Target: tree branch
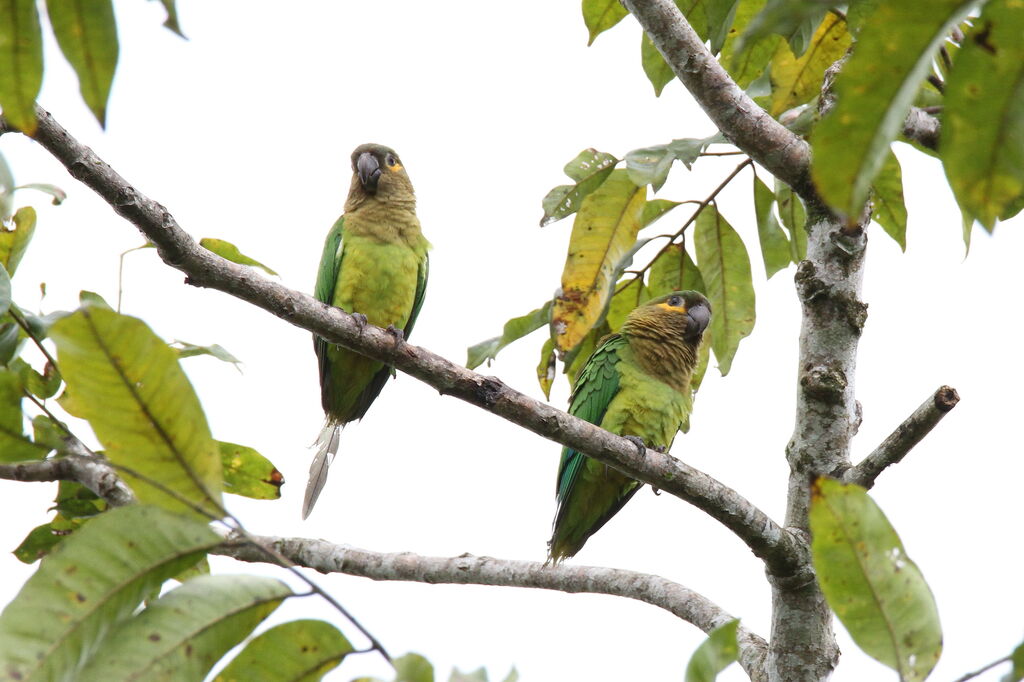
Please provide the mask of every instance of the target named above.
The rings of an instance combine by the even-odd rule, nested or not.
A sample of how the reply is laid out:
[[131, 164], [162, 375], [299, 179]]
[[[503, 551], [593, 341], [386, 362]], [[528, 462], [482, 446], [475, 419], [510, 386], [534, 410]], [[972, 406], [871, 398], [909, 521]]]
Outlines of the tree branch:
[[[323, 540], [255, 536], [256, 540], [270, 545], [296, 565], [312, 568], [323, 573], [341, 573], [383, 581], [408, 581], [426, 583], [465, 584], [536, 588], [572, 593], [604, 594], [635, 599], [664, 609], [707, 633], [734, 618], [720, 607], [698, 593], [659, 576], [620, 569], [565, 565], [550, 566], [538, 562], [505, 560], [466, 554], [452, 558], [422, 556], [410, 553], [382, 553], [330, 543]], [[737, 635], [741, 664], [754, 681], [766, 680], [763, 664], [768, 645], [762, 638], [740, 625]], [[265, 561], [264, 555], [254, 546], [229, 540], [212, 552], [244, 561]]]
[[633, 14], [672, 70], [725, 137], [759, 164], [788, 185], [807, 202], [816, 201], [817, 194], [810, 180], [810, 145], [779, 123], [740, 89], [709, 51], [672, 0], [622, 0], [622, 4]]
[[136, 502], [134, 494], [125, 484], [107, 461], [97, 456], [70, 454], [65, 456], [36, 461], [8, 464], [0, 464], [0, 479], [20, 481], [42, 482], [66, 480], [79, 482], [113, 506], [122, 506]]
[[912, 107], [904, 123], [902, 134], [909, 139], [933, 151], [937, 151], [940, 137], [941, 125], [938, 119], [919, 107]]
[[442, 394], [457, 397], [551, 440], [576, 449], [627, 474], [695, 505], [733, 531], [766, 565], [770, 573], [781, 576], [809, 573], [809, 563], [803, 540], [784, 529], [731, 488], [669, 455], [650, 450], [641, 451], [630, 441], [513, 390], [494, 377], [484, 377], [372, 325], [361, 326], [345, 312], [261, 277], [251, 268], [232, 263], [197, 245], [163, 206], [141, 194], [90, 149], [80, 144], [45, 111], [37, 106], [38, 128], [33, 138], [61, 162], [75, 178], [91, 188], [154, 243], [163, 262], [184, 272], [187, 284], [217, 289], [253, 304], [289, 322], [360, 353], [386, 363], [436, 388]]
[[956, 406], [960, 399], [956, 390], [949, 386], [942, 386], [931, 396], [871, 453], [855, 466], [848, 468], [842, 476], [842, 480], [848, 483], [854, 483], [869, 489], [874, 485], [877, 478], [888, 466], [898, 463], [936, 426], [943, 417]]

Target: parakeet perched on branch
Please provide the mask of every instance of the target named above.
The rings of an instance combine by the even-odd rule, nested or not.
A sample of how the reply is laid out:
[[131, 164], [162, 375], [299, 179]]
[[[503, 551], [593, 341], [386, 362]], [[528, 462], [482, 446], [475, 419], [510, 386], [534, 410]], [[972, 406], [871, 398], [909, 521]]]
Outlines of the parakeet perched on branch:
[[[691, 405], [690, 386], [691, 375], [697, 364], [698, 350], [711, 316], [710, 304], [702, 294], [694, 291], [680, 291], [655, 299], [633, 310], [617, 333], [604, 337], [581, 371], [571, 396], [569, 412], [616, 434], [640, 438], [650, 448], [668, 450]], [[642, 484], [604, 464], [567, 447], [562, 452], [557, 479], [557, 508], [549, 550], [549, 561], [557, 562], [575, 555], [590, 537], [618, 512]]]
[[[319, 267], [315, 290], [317, 300], [338, 307], [376, 326], [391, 327], [408, 337], [422, 305], [428, 273], [428, 242], [423, 236], [415, 211], [415, 197], [411, 182], [397, 154], [390, 148], [377, 144], [365, 144], [355, 148], [351, 158], [353, 175], [343, 214], [328, 233]], [[394, 370], [390, 367], [314, 335], [314, 347], [318, 359], [322, 406], [325, 413], [325, 424], [317, 440], [317, 453], [312, 463], [302, 511], [303, 519], [309, 515], [325, 483], [329, 466], [337, 451], [341, 431], [348, 422], [362, 418]]]

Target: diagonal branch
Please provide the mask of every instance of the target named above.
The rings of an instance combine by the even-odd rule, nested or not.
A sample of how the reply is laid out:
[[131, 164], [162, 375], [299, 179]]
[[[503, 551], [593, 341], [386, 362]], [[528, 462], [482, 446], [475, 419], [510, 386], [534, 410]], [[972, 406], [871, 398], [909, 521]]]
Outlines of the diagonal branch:
[[[341, 573], [383, 581], [405, 581], [433, 583], [528, 587], [572, 593], [604, 594], [635, 599], [665, 609], [707, 633], [734, 618], [702, 595], [663, 577], [621, 569], [564, 565], [550, 566], [538, 562], [497, 559], [466, 554], [456, 557], [430, 557], [407, 553], [380, 553], [318, 540], [298, 538], [257, 537], [254, 539], [271, 546], [294, 563], [325, 573]], [[763, 680], [767, 644], [762, 638], [740, 625], [737, 635], [741, 664], [753, 680]], [[248, 543], [229, 540], [212, 552], [244, 561], [264, 561], [264, 556]]]
[[815, 201], [817, 196], [810, 179], [810, 145], [773, 118], [740, 89], [706, 47], [672, 0], [622, 0], [622, 4], [633, 14], [673, 71], [712, 121], [729, 141], [790, 187], [806, 201]]
[[122, 506], [136, 502], [134, 495], [106, 460], [98, 456], [71, 454], [66, 456], [37, 461], [0, 464], [0, 479], [29, 482], [47, 482], [64, 480], [77, 481], [113, 506]]
[[729, 487], [669, 455], [650, 450], [640, 452], [632, 442], [511, 389], [496, 378], [479, 375], [372, 325], [362, 326], [343, 311], [259, 276], [253, 269], [230, 262], [197, 245], [163, 206], [141, 194], [88, 148], [79, 143], [45, 111], [37, 107], [38, 126], [34, 139], [64, 164], [72, 176], [89, 186], [155, 244], [163, 261], [185, 273], [188, 284], [217, 289], [251, 303], [291, 323], [374, 359], [380, 360], [436, 388], [440, 393], [457, 397], [552, 440], [576, 449], [633, 477], [696, 505], [735, 533], [764, 562], [772, 575], [786, 576], [810, 572], [803, 540], [780, 527], [767, 515]]
[[846, 482], [857, 484], [869, 489], [874, 485], [877, 478], [887, 467], [901, 461], [915, 445], [921, 441], [957, 404], [960, 398], [956, 390], [949, 386], [942, 386], [931, 396], [871, 453], [861, 462], [845, 471], [841, 478]]

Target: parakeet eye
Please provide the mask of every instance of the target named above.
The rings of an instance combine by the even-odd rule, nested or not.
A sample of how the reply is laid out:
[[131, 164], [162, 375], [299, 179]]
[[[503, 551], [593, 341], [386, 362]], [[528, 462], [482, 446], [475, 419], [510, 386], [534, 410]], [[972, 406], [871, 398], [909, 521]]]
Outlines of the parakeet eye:
[[391, 167], [395, 166], [397, 162], [396, 158], [392, 155], [389, 154], [386, 158], [386, 165], [390, 167]]
[[668, 301], [668, 305], [671, 307], [681, 307], [683, 302], [681, 296], [671, 296]]

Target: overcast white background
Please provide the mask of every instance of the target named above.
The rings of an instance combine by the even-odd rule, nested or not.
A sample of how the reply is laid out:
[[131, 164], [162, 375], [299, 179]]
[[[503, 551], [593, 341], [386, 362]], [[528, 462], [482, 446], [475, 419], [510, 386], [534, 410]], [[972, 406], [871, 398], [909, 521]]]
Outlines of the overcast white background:
[[[284, 285], [311, 292], [323, 237], [342, 207], [350, 176], [349, 153], [363, 141], [387, 143], [400, 153], [417, 190], [423, 230], [434, 246], [427, 298], [412, 341], [461, 363], [468, 345], [499, 333], [504, 321], [541, 305], [558, 285], [572, 220], [539, 229], [540, 200], [552, 186], [566, 182], [560, 168], [586, 146], [621, 155], [633, 148], [712, 133], [714, 128], [676, 81], [657, 100], [639, 65], [640, 28], [629, 18], [588, 49], [578, 1], [505, 3], [467, 2], [183, 2], [178, 4], [187, 43], [162, 28], [160, 3], [117, 2], [122, 52], [104, 133], [79, 100], [73, 74], [50, 42], [41, 105], [142, 191], [165, 205], [194, 237], [223, 237], [278, 271]], [[861, 458], [943, 382], [958, 388], [963, 401], [903, 463], [883, 475], [873, 493], [938, 596], [946, 649], [933, 679], [946, 681], [1008, 653], [1022, 639], [1020, 384], [1021, 220], [1002, 225], [991, 239], [979, 228], [965, 261], [959, 215], [938, 164], [900, 144], [910, 214], [907, 254], [873, 226], [863, 296], [871, 308], [859, 352], [857, 391], [865, 416], [853, 453]], [[124, 311], [144, 318], [163, 338], [221, 344], [244, 361], [243, 373], [208, 357], [184, 361], [217, 438], [254, 446], [274, 461], [288, 479], [280, 502], [258, 502], [229, 497], [230, 506], [255, 533], [317, 537], [375, 550], [544, 560], [552, 513], [558, 446], [402, 375], [388, 385], [365, 419], [347, 429], [327, 487], [310, 520], [298, 519], [312, 442], [323, 421], [310, 335], [225, 294], [192, 288], [148, 250], [126, 260]], [[396, 655], [412, 650], [428, 655], [444, 680], [453, 664], [467, 670], [486, 664], [495, 680], [515, 664], [525, 681], [682, 680], [685, 663], [704, 635], [654, 606], [617, 598], [505, 588], [379, 583], [343, 575], [317, 578]], [[792, 432], [799, 311], [790, 268], [765, 283], [750, 203], [751, 177], [746, 171], [719, 203], [750, 248], [757, 293], [757, 327], [741, 345], [728, 378], [710, 370], [698, 397], [690, 433], [677, 438], [672, 453], [735, 488], [778, 520], [783, 515], [787, 470], [783, 449]], [[763, 636], [769, 635], [769, 592], [760, 562], [724, 528], [678, 499], [644, 490], [571, 561], [662, 574], [710, 597]], [[82, 288], [116, 299], [118, 253], [142, 243], [140, 235], [36, 145], [14, 134], [0, 137], [0, 147], [20, 182], [54, 182], [70, 193], [65, 205], [51, 208], [43, 195], [19, 194], [40, 211], [37, 235], [15, 278], [15, 298], [25, 307], [72, 309]], [[2, 482], [0, 548], [13, 549], [30, 529], [46, 520], [56, 485]], [[535, 397], [542, 397], [533, 374], [542, 340], [541, 332], [506, 349], [488, 371]], [[690, 173], [678, 164], [660, 197], [703, 199], [738, 160], [701, 159]], [[835, 681], [897, 679], [895, 674], [860, 653], [838, 625], [843, 653]], [[351, 627], [313, 598], [286, 602], [271, 622], [310, 616], [329, 618], [362, 644]], [[1, 554], [0, 604], [9, 601], [34, 569]], [[390, 674], [378, 656], [348, 659], [329, 679]], [[215, 572], [281, 572], [214, 557]], [[683, 206], [651, 230], [673, 231], [687, 216]], [[568, 390], [560, 375], [551, 402], [563, 408]], [[736, 666], [727, 679], [744, 679]]]

